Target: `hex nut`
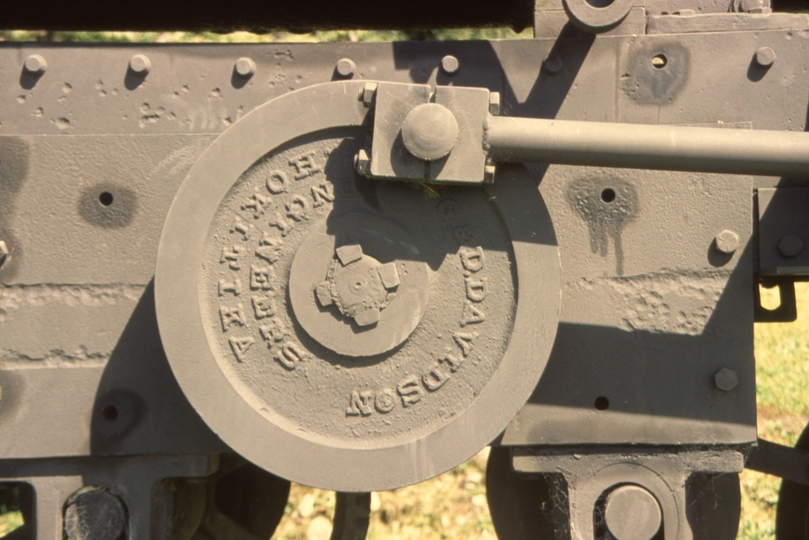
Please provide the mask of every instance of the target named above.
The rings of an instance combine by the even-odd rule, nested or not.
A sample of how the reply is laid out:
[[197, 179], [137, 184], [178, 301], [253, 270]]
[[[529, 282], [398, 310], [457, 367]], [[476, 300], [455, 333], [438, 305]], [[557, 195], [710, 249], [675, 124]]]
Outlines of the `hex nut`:
[[484, 184], [493, 184], [494, 182], [496, 170], [496, 166], [492, 164], [487, 164], [484, 168]]
[[715, 385], [720, 390], [728, 392], [734, 389], [738, 385], [738, 380], [735, 371], [728, 368], [721, 368], [714, 376]]
[[335, 69], [340, 76], [346, 78], [352, 77], [354, 75], [356, 68], [356, 64], [352, 59], [348, 58], [342, 58], [337, 61]]
[[367, 152], [362, 148], [355, 157], [355, 168], [359, 174], [367, 177], [370, 176], [371, 162]]
[[755, 60], [757, 64], [761, 67], [767, 68], [771, 66], [776, 59], [776, 55], [772, 48], [768, 47], [761, 47], [756, 50], [755, 56]]
[[130, 60], [129, 65], [129, 69], [134, 73], [141, 76], [144, 76], [149, 73], [151, 67], [151, 63], [150, 59], [146, 56], [142, 54], [135, 54]]
[[735, 232], [728, 230], [724, 230], [715, 236], [715, 241], [716, 249], [723, 254], [732, 254], [739, 248], [739, 237]]
[[9, 254], [9, 251], [7, 245], [4, 241], [0, 240], [0, 266], [2, 266], [5, 262]]
[[47, 62], [43, 56], [36, 54], [34, 54], [27, 57], [24, 62], [24, 70], [31, 74], [41, 74], [45, 72], [47, 68]]
[[359, 100], [366, 106], [364, 107], [370, 108], [372, 104], [378, 87], [378, 83], [367, 83], [359, 90]]
[[457, 58], [451, 55], [447, 55], [442, 58], [441, 63], [441, 68], [445, 74], [450, 75], [455, 75], [459, 70], [460, 66], [459, 62]]
[[243, 78], [249, 78], [255, 73], [256, 69], [256, 64], [251, 58], [247, 57], [241, 57], [236, 61], [235, 68], [237, 75]]
[[800, 254], [804, 247], [801, 238], [795, 234], [791, 234], [783, 237], [779, 243], [778, 248], [783, 256], [789, 258], [795, 257]]

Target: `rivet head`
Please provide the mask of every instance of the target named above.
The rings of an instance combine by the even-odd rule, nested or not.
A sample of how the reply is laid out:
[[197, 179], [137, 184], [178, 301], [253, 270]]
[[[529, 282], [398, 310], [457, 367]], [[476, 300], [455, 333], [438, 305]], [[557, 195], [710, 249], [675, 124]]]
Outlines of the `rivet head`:
[[721, 253], [730, 255], [735, 252], [739, 246], [739, 238], [737, 234], [729, 230], [724, 230], [715, 236], [715, 241], [716, 249]]
[[559, 56], [555, 54], [550, 54], [543, 62], [542, 67], [545, 72], [550, 75], [557, 75], [562, 71], [563, 67], [563, 61]]
[[129, 69], [134, 73], [138, 75], [144, 76], [149, 73], [151, 67], [151, 63], [150, 59], [146, 56], [142, 54], [135, 54], [130, 60], [129, 65]]
[[356, 68], [356, 64], [352, 59], [348, 58], [342, 58], [337, 61], [335, 69], [338, 74], [342, 77], [348, 78], [354, 75]]
[[737, 386], [738, 382], [737, 376], [734, 370], [727, 368], [721, 368], [714, 376], [714, 380], [716, 387], [720, 390], [727, 392], [731, 391]]
[[755, 55], [755, 60], [758, 65], [762, 67], [771, 67], [776, 59], [776, 55], [772, 48], [768, 47], [761, 47], [756, 50]]
[[235, 68], [236, 74], [241, 77], [246, 78], [251, 77], [255, 73], [256, 69], [256, 64], [251, 58], [247, 57], [241, 57], [236, 61]]
[[453, 75], [458, 72], [460, 67], [459, 62], [457, 58], [451, 55], [447, 55], [442, 58], [441, 63], [441, 69], [448, 75]]
[[47, 68], [47, 62], [43, 56], [36, 54], [34, 54], [27, 57], [24, 62], [24, 70], [31, 74], [41, 74], [45, 72]]
[[800, 254], [804, 247], [801, 238], [797, 235], [791, 234], [783, 237], [780, 241], [778, 247], [779, 250], [783, 256], [788, 258], [795, 257]]
[[426, 161], [433, 161], [448, 155], [455, 145], [459, 134], [458, 124], [452, 112], [442, 105], [434, 103], [426, 103], [416, 107], [409, 112], [404, 121], [402, 129], [402, 138], [405, 147], [413, 156]]

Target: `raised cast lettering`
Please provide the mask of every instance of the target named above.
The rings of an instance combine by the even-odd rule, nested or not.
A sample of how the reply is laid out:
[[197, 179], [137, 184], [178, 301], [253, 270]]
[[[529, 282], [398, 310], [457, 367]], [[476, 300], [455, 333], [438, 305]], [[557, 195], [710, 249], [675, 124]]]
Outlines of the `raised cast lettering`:
[[242, 362], [244, 361], [244, 356], [247, 351], [254, 343], [254, 339], [251, 337], [234, 337], [229, 339], [229, 343], [237, 361]]
[[287, 216], [298, 222], [302, 221], [306, 216], [306, 212], [308, 209], [308, 202], [302, 197], [296, 194], [290, 202], [285, 204], [287, 211]]
[[220, 279], [218, 289], [220, 297], [225, 295], [225, 293], [230, 293], [235, 296], [238, 296], [241, 292], [241, 283], [239, 279], [234, 279], [231, 283], [224, 279]]
[[293, 166], [296, 170], [295, 179], [298, 180], [311, 176], [321, 171], [321, 169], [315, 159], [315, 152], [308, 152], [290, 160], [289, 161], [289, 165]]
[[485, 313], [478, 307], [477, 307], [470, 302], [466, 302], [463, 311], [460, 324], [463, 327], [470, 324], [477, 324], [485, 321]]
[[333, 202], [335, 198], [333, 184], [325, 182], [311, 188], [311, 193], [313, 201], [313, 205], [315, 208], [319, 207], [328, 202]]
[[256, 255], [266, 260], [271, 264], [273, 264], [279, 260], [280, 256], [280, 251], [284, 244], [283, 240], [272, 237], [265, 232], [259, 244], [259, 246], [256, 250]]
[[395, 404], [395, 396], [392, 389], [389, 388], [385, 388], [377, 392], [375, 399], [375, 408], [381, 413], [387, 413], [391, 411]]
[[254, 266], [251, 266], [250, 281], [250, 288], [254, 290], [272, 290], [272, 269], [268, 267]]
[[415, 404], [421, 400], [422, 392], [418, 379], [413, 374], [398, 383], [397, 387], [397, 391], [402, 401], [403, 407], [408, 407]]
[[442, 371], [438, 365], [436, 365], [428, 372], [423, 374], [422, 379], [425, 386], [429, 391], [436, 391], [444, 385], [449, 378], [449, 376]]
[[279, 343], [284, 339], [286, 332], [282, 324], [274, 318], [264, 321], [263, 323], [259, 328], [260, 334], [263, 340], [269, 342], [268, 345], [271, 349], [273, 343]]
[[297, 344], [288, 342], [282, 346], [280, 352], [274, 356], [275, 360], [277, 361], [288, 370], [294, 370], [304, 357], [303, 353], [298, 348]]
[[265, 209], [268, 199], [264, 196], [256, 193], [250, 196], [247, 201], [242, 207], [243, 210], [248, 210], [252, 211], [254, 219], [257, 219], [265, 213]]
[[464, 357], [468, 356], [473, 347], [473, 342], [479, 334], [476, 332], [467, 333], [465, 332], [455, 332], [452, 334], [454, 341], [458, 344], [462, 351]]
[[373, 410], [374, 392], [370, 390], [359, 391], [355, 388], [350, 395], [349, 406], [346, 411], [346, 416], [368, 416], [372, 414]]
[[237, 215], [235, 218], [234, 222], [230, 229], [230, 233], [238, 233], [242, 235], [243, 239], [246, 239], [252, 227], [249, 223], [245, 222]]
[[287, 191], [289, 182], [285, 173], [279, 170], [270, 171], [266, 181], [266, 185], [269, 191], [273, 194], [279, 194]]
[[245, 324], [241, 312], [242, 308], [240, 304], [235, 307], [229, 308], [230, 307], [221, 306], [219, 310], [220, 312], [220, 316], [223, 332], [227, 332], [230, 326], [244, 326]]
[[270, 295], [264, 296], [252, 296], [252, 304], [254, 309], [255, 317], [258, 320], [272, 316], [275, 312], [274, 298]]
[[483, 268], [485, 263], [485, 257], [483, 249], [479, 246], [475, 247], [476, 248], [464, 247], [460, 248], [460, 256], [464, 269], [472, 273], [477, 272]]
[[233, 246], [229, 248], [227, 247], [223, 248], [222, 254], [220, 259], [220, 263], [228, 263], [230, 269], [234, 270], [238, 270], [241, 268], [240, 264], [238, 260], [239, 256], [243, 253], [243, 248], [239, 246]]
[[480, 302], [484, 300], [486, 296], [486, 288], [487, 278], [484, 277], [479, 279], [468, 278], [465, 277], [466, 295], [468, 299], [474, 302]]

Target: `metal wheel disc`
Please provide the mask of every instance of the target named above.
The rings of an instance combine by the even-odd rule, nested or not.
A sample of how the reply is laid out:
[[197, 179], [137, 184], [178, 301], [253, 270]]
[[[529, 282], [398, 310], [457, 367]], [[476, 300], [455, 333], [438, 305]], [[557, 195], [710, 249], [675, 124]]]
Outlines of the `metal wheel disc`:
[[169, 212], [160, 243], [155, 281], [158, 322], [169, 362], [188, 399], [212, 429], [236, 451], [268, 471], [300, 483], [340, 491], [370, 491], [394, 488], [428, 479], [469, 458], [499, 434], [526, 401], [544, 369], [556, 331], [559, 306], [559, 258], [549, 214], [525, 168], [505, 169], [491, 189], [445, 188], [438, 193], [405, 184], [364, 179], [355, 172], [352, 159], [367, 140], [365, 107], [356, 99], [362, 83], [328, 83], [294, 92], [265, 104], [230, 128], [204, 152], [182, 185]]

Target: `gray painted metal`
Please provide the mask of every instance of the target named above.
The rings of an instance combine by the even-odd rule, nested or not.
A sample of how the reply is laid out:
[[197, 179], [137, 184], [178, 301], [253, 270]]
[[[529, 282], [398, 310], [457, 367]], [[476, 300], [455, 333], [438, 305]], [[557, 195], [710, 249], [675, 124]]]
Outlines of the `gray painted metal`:
[[[239, 453], [268, 470], [301, 483], [345, 491], [388, 489], [427, 479], [464, 461], [497, 436], [520, 408], [540, 377], [555, 334], [558, 314], [558, 254], [548, 216], [528, 174], [518, 167], [510, 173], [512, 186], [487, 192], [460, 190], [432, 199], [401, 185], [380, 184], [370, 206], [349, 189], [356, 185], [350, 132], [327, 132], [364, 124], [367, 110], [357, 98], [363, 83], [347, 82], [315, 86], [270, 102], [253, 112], [209, 147], [189, 173], [168, 214], [158, 254], [155, 284], [161, 337], [174, 373], [190, 402], [212, 429]], [[346, 328], [344, 354], [331, 353], [321, 334], [300, 332], [297, 320], [317, 313], [300, 314], [299, 302], [314, 306], [335, 247], [342, 264], [357, 261], [362, 252], [340, 255], [341, 246], [367, 245], [361, 225], [377, 230], [399, 242], [408, 237], [415, 243], [404, 251], [370, 253], [384, 263], [395, 262], [400, 276], [409, 271], [407, 265], [425, 260], [431, 269], [430, 302], [417, 331], [404, 347], [363, 360], [358, 357], [386, 351], [391, 330], [384, 326], [398, 299], [411, 314], [414, 291], [403, 278], [397, 296], [368, 330]], [[326, 258], [297, 268], [291, 257], [308, 256], [308, 235], [334, 234], [337, 240], [319, 240]], [[376, 223], [351, 221], [345, 230], [338, 220], [358, 212], [377, 214], [376, 220], [392, 220], [409, 233], [386, 232]], [[343, 320], [339, 312], [323, 313], [324, 321]], [[372, 348], [355, 352], [351, 341]], [[519, 284], [519, 303], [512, 290]]]
[[664, 126], [501, 117], [493, 117], [489, 119], [485, 140], [491, 158], [498, 161], [551, 163], [592, 166], [767, 176], [809, 177], [809, 137], [806, 133], [789, 131], [779, 132], [762, 130], [716, 129], [696, 127]]
[[[133, 526], [178, 524], [151, 514], [152, 505], [172, 516], [164, 489], [149, 490], [160, 477], [205, 477], [191, 466], [161, 470], [160, 459], [178, 464], [214, 458], [228, 449], [204, 423], [175, 382], [158, 334], [151, 281], [163, 221], [184, 177], [217, 136], [268, 100], [328, 80], [376, 81], [435, 87], [473, 87], [500, 100], [483, 104], [483, 111], [512, 117], [799, 132], [805, 130], [809, 79], [805, 16], [765, 12], [768, 6], [728, 2], [650, 0], [632, 8], [620, 25], [593, 37], [572, 28], [560, 0], [535, 13], [536, 40], [462, 43], [54, 46], [42, 44], [0, 44], [0, 242], [5, 243], [0, 271], [0, 465], [3, 481], [22, 480], [36, 486], [39, 537], [62, 539], [64, 502], [85, 484], [103, 487], [123, 497]], [[659, 454], [659, 445], [748, 446], [756, 441], [752, 321], [794, 316], [794, 302], [784, 302], [785, 312], [761, 313], [754, 286], [761, 275], [788, 295], [805, 254], [792, 236], [806, 244], [799, 209], [806, 181], [532, 164], [526, 169], [509, 166], [487, 196], [507, 197], [511, 174], [537, 183], [558, 239], [561, 262], [561, 322], [556, 343], [535, 393], [498, 442], [575, 454], [584, 447], [629, 444], [628, 458], [638, 457], [640, 444]], [[370, 124], [339, 132], [312, 135], [279, 150], [278, 155], [339, 138], [356, 153]], [[734, 522], [733, 510], [703, 515], [698, 531]], [[673, 476], [693, 467], [680, 459], [684, 446], [666, 449]], [[704, 493], [733, 475], [711, 476], [725, 465], [706, 465]], [[735, 372], [738, 384], [729, 390], [717, 388], [716, 374], [725, 369]], [[145, 76], [129, 68], [134, 55], [146, 56], [150, 65]], [[211, 391], [209, 407], [224, 409], [225, 397]], [[443, 59], [455, 57], [459, 69], [450, 74]], [[135, 505], [127, 489], [147, 494]], [[298, 119], [291, 114], [279, 117], [293, 126]], [[498, 217], [491, 205], [480, 215]], [[172, 486], [194, 483], [167, 479]], [[350, 320], [335, 304], [335, 315]]]

